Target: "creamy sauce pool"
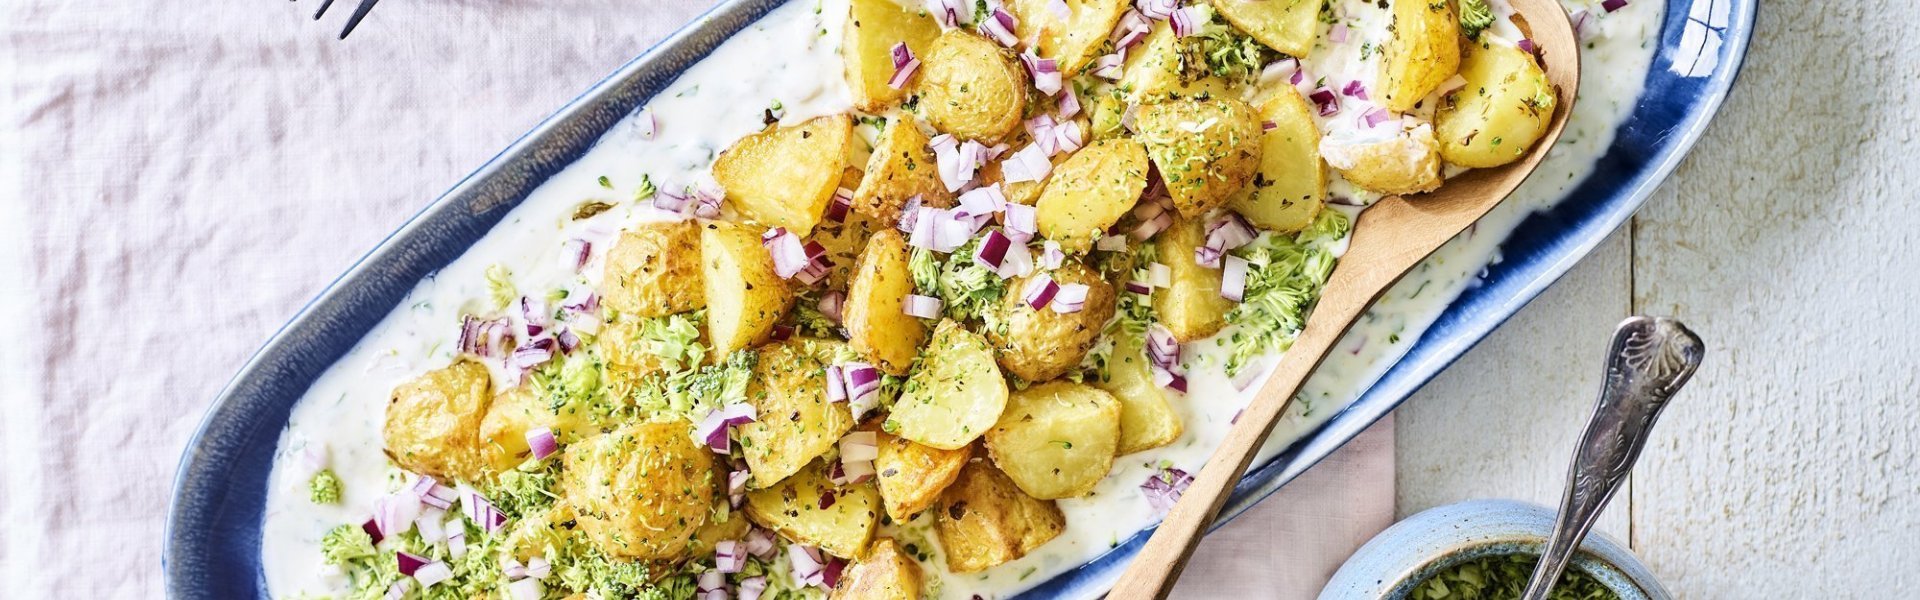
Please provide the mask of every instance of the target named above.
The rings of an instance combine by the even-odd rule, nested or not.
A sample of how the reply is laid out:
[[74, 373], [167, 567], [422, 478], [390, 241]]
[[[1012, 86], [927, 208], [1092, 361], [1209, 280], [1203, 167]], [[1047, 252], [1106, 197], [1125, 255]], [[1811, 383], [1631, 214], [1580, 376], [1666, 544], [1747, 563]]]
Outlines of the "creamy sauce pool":
[[[488, 292], [484, 271], [495, 264], [507, 267], [521, 291], [560, 288], [580, 276], [563, 259], [562, 241], [579, 237], [593, 242], [597, 253], [582, 272], [597, 278], [600, 255], [620, 228], [656, 217], [629, 201], [584, 222], [568, 219], [581, 201], [632, 199], [645, 172], [664, 190], [697, 184], [721, 149], [761, 128], [764, 111], [777, 105], [786, 125], [851, 109], [838, 52], [846, 0], [825, 0], [784, 5], [729, 40], [660, 93], [643, 112], [612, 128], [589, 153], [539, 187], [482, 240], [445, 268], [419, 283], [405, 300], [310, 388], [296, 406], [277, 451], [263, 526], [262, 560], [269, 591], [278, 598], [324, 593], [345, 585], [344, 577], [323, 567], [319, 541], [331, 527], [364, 520], [375, 499], [389, 492], [381, 429], [389, 392], [404, 380], [454, 360], [460, 315], [482, 311]], [[1526, 215], [1556, 202], [1591, 171], [1637, 97], [1649, 66], [1663, 2], [1643, 0], [1597, 20], [1602, 33], [1586, 43], [1579, 100], [1561, 140], [1531, 178], [1468, 233], [1443, 247], [1385, 295], [1342, 341], [1307, 384], [1262, 451], [1262, 461], [1340, 411], [1400, 358], [1447, 306], [1498, 258], [1498, 245]], [[1205, 340], [1187, 345], [1192, 353], [1188, 395], [1171, 401], [1186, 423], [1183, 437], [1171, 445], [1117, 458], [1112, 473], [1087, 497], [1058, 501], [1068, 520], [1065, 532], [1025, 557], [978, 574], [949, 574], [937, 553], [924, 565], [934, 597], [1007, 596], [1092, 559], [1158, 519], [1137, 488], [1164, 463], [1196, 472], [1247, 401], [1260, 378], [1227, 379]], [[1364, 0], [1334, 0], [1352, 32], [1344, 45], [1322, 41], [1304, 65], [1313, 76], [1373, 79], [1358, 50], [1386, 39], [1384, 10]], [[307, 499], [307, 479], [322, 462], [345, 483], [341, 503], [317, 506]], [[902, 543], [936, 550], [928, 514], [886, 531]], [[1330, 194], [1365, 200], [1368, 196], [1335, 179]], [[636, 125], [650, 116], [659, 125], [652, 139], [643, 139]], [[1504, 20], [1490, 31], [1508, 40], [1521, 36]], [[1246, 369], [1261, 374], [1278, 358], [1275, 353]], [[1583, 0], [1561, 0], [1571, 9], [1599, 10]]]

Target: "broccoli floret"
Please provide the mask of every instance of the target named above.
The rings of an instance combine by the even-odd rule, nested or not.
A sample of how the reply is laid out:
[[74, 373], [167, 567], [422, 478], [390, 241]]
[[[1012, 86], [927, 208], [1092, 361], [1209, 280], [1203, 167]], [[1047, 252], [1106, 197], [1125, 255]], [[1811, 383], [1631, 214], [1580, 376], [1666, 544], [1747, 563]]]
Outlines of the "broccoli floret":
[[309, 496], [311, 501], [316, 504], [335, 504], [340, 501], [342, 492], [342, 483], [332, 471], [327, 469], [322, 469], [312, 477], [309, 483]]
[[501, 309], [512, 303], [518, 296], [517, 290], [511, 279], [511, 272], [504, 266], [500, 264], [495, 264], [490, 266], [484, 271], [484, 277], [488, 285], [489, 297], [495, 310]]
[[1477, 40], [1482, 32], [1493, 24], [1496, 19], [1488, 3], [1484, 0], [1461, 0], [1459, 4], [1460, 10], [1460, 25], [1463, 34], [1468, 38]]
[[368, 533], [359, 526], [351, 524], [343, 524], [332, 529], [323, 537], [322, 544], [323, 557], [328, 564], [344, 565], [351, 561], [374, 556], [376, 552], [373, 541]]

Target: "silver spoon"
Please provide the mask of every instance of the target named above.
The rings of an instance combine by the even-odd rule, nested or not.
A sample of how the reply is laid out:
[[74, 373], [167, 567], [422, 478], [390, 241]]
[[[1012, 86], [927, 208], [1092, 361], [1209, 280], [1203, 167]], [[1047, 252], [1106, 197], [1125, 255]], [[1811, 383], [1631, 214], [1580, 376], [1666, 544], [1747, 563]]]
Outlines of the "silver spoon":
[[1691, 377], [1703, 360], [1705, 348], [1699, 337], [1676, 320], [1634, 315], [1617, 326], [1610, 348], [1603, 388], [1594, 413], [1575, 450], [1568, 481], [1555, 526], [1521, 599], [1540, 600], [1545, 598], [1607, 503], [1625, 480], [1647, 440], [1651, 427], [1667, 403]]

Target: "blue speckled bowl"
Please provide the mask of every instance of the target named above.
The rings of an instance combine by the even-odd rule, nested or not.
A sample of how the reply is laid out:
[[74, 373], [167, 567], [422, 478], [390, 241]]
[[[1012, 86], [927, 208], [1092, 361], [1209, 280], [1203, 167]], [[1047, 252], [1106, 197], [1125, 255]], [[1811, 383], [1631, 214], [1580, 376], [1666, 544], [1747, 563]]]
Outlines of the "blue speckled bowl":
[[[333, 283], [269, 340], [217, 397], [181, 459], [166, 531], [164, 562], [167, 596], [179, 599], [266, 597], [260, 559], [262, 520], [273, 453], [294, 404], [316, 378], [399, 303], [417, 281], [449, 263], [482, 237], [539, 184], [587, 151], [602, 133], [730, 36], [787, 0], [723, 0], [718, 6], [588, 90], [428, 206]], [[1731, 86], [1747, 45], [1758, 0], [1671, 0], [1644, 95], [1593, 174], [1566, 201], [1525, 221], [1501, 248], [1505, 260], [1489, 269], [1486, 280], [1454, 302], [1411, 348], [1410, 353], [1354, 404], [1243, 478], [1226, 507], [1223, 518], [1233, 517], [1279, 488], [1377, 420], [1553, 282], [1631, 215], [1699, 137]], [[1022, 597], [1096, 597], [1106, 590], [1151, 531], [1134, 535], [1100, 558], [1039, 585]]]
[[[1474, 500], [1427, 510], [1400, 522], [1373, 538], [1346, 562], [1320, 594], [1319, 600], [1400, 600], [1433, 575], [1457, 564], [1487, 556], [1518, 553], [1537, 554], [1553, 527], [1554, 511], [1533, 504], [1510, 500]], [[1622, 600], [1671, 600], [1671, 595], [1625, 545], [1602, 533], [1590, 533], [1569, 567], [1593, 577]]]

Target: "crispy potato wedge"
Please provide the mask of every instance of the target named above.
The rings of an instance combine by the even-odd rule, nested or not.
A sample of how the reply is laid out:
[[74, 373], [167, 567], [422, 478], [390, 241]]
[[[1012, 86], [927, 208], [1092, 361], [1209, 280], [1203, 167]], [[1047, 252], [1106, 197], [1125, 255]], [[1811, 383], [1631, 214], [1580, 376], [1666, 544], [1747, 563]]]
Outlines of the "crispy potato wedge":
[[905, 376], [927, 339], [926, 325], [918, 318], [904, 312], [905, 299], [915, 291], [909, 268], [910, 253], [904, 239], [897, 229], [887, 227], [877, 232], [869, 239], [849, 286], [842, 322], [848, 331], [851, 347], [886, 373]]
[[1410, 130], [1380, 134], [1361, 134], [1341, 133], [1322, 138], [1319, 150], [1325, 161], [1348, 181], [1361, 188], [1383, 194], [1412, 194], [1432, 191], [1442, 186], [1441, 161], [1438, 143], [1430, 125], [1423, 123]]
[[1397, 113], [1408, 112], [1459, 70], [1461, 60], [1459, 18], [1453, 2], [1449, 1], [1397, 1], [1392, 3], [1391, 37], [1382, 47], [1383, 105]]
[[1057, 499], [1084, 496], [1110, 472], [1119, 442], [1122, 404], [1110, 394], [1098, 388], [1068, 381], [1053, 381], [1035, 385], [1012, 394], [999, 422], [985, 434], [986, 446], [996, 465], [1028, 495], [1040, 499]]
[[1229, 97], [1216, 97], [1208, 100], [1180, 99], [1141, 107], [1137, 121], [1139, 135], [1158, 170], [1180, 214], [1197, 219], [1220, 206], [1250, 182], [1261, 163], [1262, 150], [1261, 121], [1245, 102]]
[[1171, 226], [1157, 236], [1160, 260], [1170, 268], [1170, 283], [1167, 288], [1155, 290], [1152, 296], [1152, 303], [1159, 323], [1167, 328], [1182, 343], [1211, 336], [1225, 326], [1225, 314], [1233, 307], [1233, 303], [1220, 296], [1221, 270], [1196, 264], [1193, 250], [1205, 244], [1204, 225], [1198, 219], [1176, 218]]
[[1184, 431], [1182, 420], [1170, 404], [1159, 386], [1154, 384], [1149, 362], [1144, 353], [1144, 337], [1139, 335], [1119, 335], [1114, 338], [1114, 347], [1108, 363], [1108, 376], [1105, 380], [1095, 381], [1094, 385], [1112, 394], [1121, 404], [1119, 444], [1114, 454], [1120, 456], [1167, 445], [1178, 439]]
[[1125, 128], [1126, 113], [1128, 109], [1127, 100], [1124, 95], [1116, 92], [1101, 94], [1083, 99], [1082, 102], [1088, 106], [1086, 113], [1089, 123], [1088, 128], [1092, 138], [1098, 140], [1124, 136], [1128, 134]]
[[970, 448], [946, 450], [931, 447], [882, 432], [879, 435], [879, 453], [874, 465], [877, 476], [877, 484], [888, 515], [896, 522], [905, 522], [930, 506], [938, 499], [941, 493], [956, 477], [972, 453]]
[[888, 419], [890, 433], [935, 448], [950, 450], [962, 448], [979, 437], [998, 420], [1008, 396], [1006, 383], [996, 363], [992, 349], [984, 339], [952, 320], [943, 320], [935, 330], [920, 367], [911, 374]]
[[852, 149], [852, 122], [846, 114], [819, 117], [793, 126], [772, 127], [741, 139], [717, 158], [713, 166], [713, 176], [724, 188], [734, 207], [746, 218], [769, 226], [784, 227], [802, 237], [808, 236], [818, 223], [837, 188]]
[[1039, 57], [1055, 59], [1064, 78], [1071, 79], [1092, 63], [1099, 54], [1112, 31], [1131, 3], [1125, 0], [1065, 0], [1069, 13], [1064, 19], [1049, 5], [1052, 0], [1015, 0], [1008, 5], [1018, 22], [1014, 32], [1020, 40], [1038, 40], [1036, 53]]
[[[1056, 378], [1077, 368], [1090, 350], [1097, 344], [1102, 329], [1115, 312], [1116, 302], [1115, 289], [1100, 274], [1076, 261], [1065, 261], [1059, 269], [1043, 271], [1015, 279], [995, 310], [994, 326], [985, 328], [987, 340], [994, 346], [1001, 369], [1026, 381], [1039, 382]], [[1079, 312], [1059, 313], [1051, 305], [1035, 310], [1024, 298], [1025, 287], [1037, 277], [1048, 277], [1061, 286], [1084, 285], [1088, 287], [1085, 305]]]
[[1066, 527], [1065, 516], [1053, 501], [1036, 499], [1028, 495], [987, 459], [970, 460], [953, 485], [949, 486], [936, 507], [935, 532], [943, 549], [948, 570], [958, 573], [973, 573], [1019, 558], [1058, 536]]
[[1320, 27], [1318, 17], [1326, 0], [1211, 0], [1211, 4], [1226, 21], [1268, 47], [1283, 54], [1301, 58], [1307, 57], [1312, 49]]
[[922, 597], [923, 577], [919, 564], [904, 552], [892, 538], [881, 538], [873, 541], [864, 554], [848, 568], [829, 597], [833, 600], [918, 600]]
[[[825, 286], [829, 290], [846, 290], [856, 267], [858, 260], [873, 232], [891, 226], [871, 217], [849, 210], [844, 220], [825, 219], [816, 227], [812, 240], [820, 243], [826, 249], [826, 256], [830, 266]], [[844, 171], [840, 186], [849, 198], [865, 175], [859, 168], [850, 167]]]
[[480, 363], [462, 360], [424, 374], [395, 388], [388, 403], [383, 430], [386, 454], [398, 465], [407, 470], [437, 477], [474, 481], [485, 471], [488, 461], [481, 439], [482, 425], [492, 401], [490, 372]]
[[901, 207], [912, 197], [919, 196], [929, 206], [950, 206], [953, 198], [940, 177], [935, 157], [928, 145], [929, 139], [920, 131], [912, 116], [891, 118], [882, 130], [866, 165], [865, 175], [853, 195], [853, 210], [872, 217], [880, 222], [891, 223], [898, 220]]
[[1271, 123], [1275, 126], [1261, 134], [1261, 163], [1251, 184], [1234, 195], [1228, 204], [1257, 228], [1278, 232], [1295, 232], [1310, 225], [1321, 208], [1325, 198], [1328, 178], [1318, 147], [1321, 136], [1314, 120], [1312, 110], [1303, 97], [1291, 88], [1283, 87], [1257, 107], [1264, 123]]
[[1177, 98], [1214, 97], [1233, 97], [1228, 82], [1208, 74], [1204, 64], [1194, 65], [1183, 56], [1185, 49], [1181, 39], [1174, 35], [1168, 21], [1155, 21], [1148, 36], [1137, 45], [1130, 49], [1125, 61], [1119, 89], [1125, 90], [1125, 101], [1142, 104]]
[[930, 51], [923, 57], [916, 92], [920, 97], [918, 106], [935, 129], [961, 138], [979, 140], [990, 145], [1017, 128], [1024, 113], [1027, 97], [1027, 79], [1024, 69], [1009, 52], [994, 42], [960, 29], [945, 32], [935, 40]]
[[744, 510], [752, 520], [795, 542], [816, 546], [830, 554], [841, 557], [858, 557], [872, 539], [880, 521], [882, 506], [879, 494], [870, 481], [841, 487], [830, 482], [827, 463], [815, 459], [803, 469], [772, 487], [747, 492]]
[[1471, 168], [1485, 168], [1504, 165], [1520, 158], [1544, 135], [1555, 109], [1557, 98], [1543, 71], [1530, 54], [1512, 46], [1484, 42], [1469, 47], [1459, 72], [1467, 85], [1446, 95], [1435, 118], [1435, 134], [1440, 142], [1440, 154], [1448, 163]]
[[687, 423], [676, 420], [634, 424], [567, 446], [558, 489], [575, 512], [580, 529], [599, 550], [613, 557], [642, 560], [674, 560], [684, 557], [693, 533], [704, 524], [712, 510], [718, 483], [713, 451], [693, 443]]
[[793, 301], [793, 295], [786, 281], [777, 274], [771, 255], [761, 243], [761, 232], [758, 228], [731, 222], [711, 221], [702, 225], [701, 252], [705, 266], [705, 283], [708, 306], [706, 314], [708, 336], [712, 345], [711, 356], [717, 361], [724, 361], [733, 351], [757, 345], [767, 340], [775, 324], [785, 317]]
[[602, 297], [607, 306], [627, 315], [638, 317], [660, 317], [706, 307], [702, 277], [699, 228], [693, 221], [646, 223], [622, 234], [608, 253], [603, 270]]
[[941, 30], [937, 22], [922, 10], [910, 9], [893, 0], [851, 0], [842, 49], [846, 78], [856, 107], [869, 113], [878, 112], [904, 98], [911, 86], [903, 85], [899, 90], [888, 85], [895, 72], [892, 54], [893, 45], [904, 42], [916, 56], [924, 56]]
[[1131, 210], [1147, 185], [1148, 157], [1146, 147], [1131, 138], [1111, 138], [1096, 141], [1074, 153], [1055, 169], [1036, 204], [1037, 224], [1040, 234], [1059, 243], [1064, 251], [1077, 254], [1089, 251], [1106, 230]]
[[744, 457], [753, 475], [748, 485], [755, 489], [767, 488], [796, 472], [837, 443], [855, 424], [845, 403], [831, 403], [826, 396], [825, 365], [809, 354], [802, 341], [790, 340], [762, 347], [747, 389], [747, 397], [757, 410], [758, 420], [737, 427]]

